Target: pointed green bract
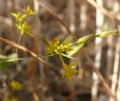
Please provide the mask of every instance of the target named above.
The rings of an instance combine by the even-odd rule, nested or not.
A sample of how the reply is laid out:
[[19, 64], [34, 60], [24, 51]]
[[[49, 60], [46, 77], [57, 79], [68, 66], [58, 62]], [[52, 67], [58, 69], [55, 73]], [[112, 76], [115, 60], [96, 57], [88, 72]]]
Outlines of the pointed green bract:
[[28, 15], [34, 15], [36, 13], [34, 12], [33, 12], [32, 8], [31, 10], [28, 4], [28, 7], [24, 9], [25, 13]]
[[77, 60], [75, 58], [66, 54], [62, 53], [61, 54], [62, 56], [73, 60]]
[[16, 18], [17, 23], [21, 23], [27, 16], [27, 14], [22, 14], [19, 12], [15, 13], [12, 13], [10, 14]]
[[68, 56], [72, 56], [78, 52], [82, 47], [84, 47], [85, 44], [89, 41], [94, 38], [95, 35], [87, 35], [83, 37], [78, 39], [77, 41], [71, 44], [71, 46], [72, 50], [68, 52], [67, 51]]
[[114, 35], [114, 34], [118, 33], [119, 30], [117, 29], [110, 31], [105, 31], [98, 34], [92, 34], [84, 36], [80, 38], [75, 42], [71, 44], [71, 46], [72, 50], [66, 53], [70, 56], [72, 56], [78, 53], [81, 48], [85, 46], [84, 45], [93, 39], [97, 37], [98, 38], [104, 38], [110, 35]]
[[61, 43], [66, 44], [71, 44], [72, 41], [74, 36], [72, 35], [70, 35]]
[[111, 31], [105, 31], [95, 35], [97, 36], [95, 37], [104, 38], [110, 35], [113, 35], [119, 32], [119, 29], [115, 29]]
[[84, 48], [85, 43], [80, 43], [82, 44], [74, 45], [71, 46], [72, 50], [68, 52], [67, 51], [67, 55], [71, 57], [79, 52], [79, 51], [83, 46]]

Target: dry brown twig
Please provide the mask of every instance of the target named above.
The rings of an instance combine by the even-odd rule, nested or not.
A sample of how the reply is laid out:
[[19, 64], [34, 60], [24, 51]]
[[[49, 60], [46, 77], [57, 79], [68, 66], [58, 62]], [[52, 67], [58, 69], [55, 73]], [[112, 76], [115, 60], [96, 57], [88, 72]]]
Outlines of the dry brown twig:
[[54, 7], [52, 7], [46, 3], [44, 2], [42, 1], [44, 0], [39, 0], [39, 2], [40, 6], [44, 8], [48, 13], [56, 19], [59, 23], [63, 25], [63, 26], [67, 31], [69, 33], [72, 35], [73, 34], [63, 21], [57, 14], [53, 8]]
[[99, 5], [93, 0], [87, 0], [87, 2], [88, 2], [94, 7], [97, 9], [100, 9], [104, 15], [105, 15], [109, 18], [114, 21], [118, 24], [120, 24], [120, 19], [118, 19], [118, 17], [109, 11]]
[[[94, 64], [90, 57], [87, 55], [86, 52], [83, 51], [83, 50], [81, 50], [81, 54], [82, 54], [82, 56], [84, 56], [84, 58], [86, 58], [91, 66], [92, 69], [97, 75], [100, 80], [103, 86], [106, 88], [106, 92], [109, 96], [113, 97], [115, 99], [116, 99], [115, 96], [114, 97], [110, 89], [109, 85], [107, 84], [106, 80], [104, 78], [99, 71], [96, 66]], [[116, 101], [116, 100], [115, 100]]]
[[0, 36], [0, 41], [5, 42], [3, 43], [9, 44], [9, 45], [17, 48], [23, 51], [28, 53], [35, 58], [36, 58], [40, 61], [45, 64], [45, 61], [40, 57], [38, 57], [38, 55], [25, 47], [21, 45], [18, 45], [18, 44], [14, 42], [1, 37]]

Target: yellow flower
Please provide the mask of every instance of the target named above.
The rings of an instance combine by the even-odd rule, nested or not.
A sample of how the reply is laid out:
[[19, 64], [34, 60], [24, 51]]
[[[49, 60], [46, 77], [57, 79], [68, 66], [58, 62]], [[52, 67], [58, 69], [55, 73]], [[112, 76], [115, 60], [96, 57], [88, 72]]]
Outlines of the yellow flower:
[[79, 70], [76, 69], [76, 62], [71, 63], [70, 65], [68, 65], [65, 63], [63, 63], [64, 70], [62, 74], [62, 78], [66, 76], [70, 81], [74, 79], [74, 75], [80, 72], [79, 71]]
[[48, 46], [46, 54], [49, 55], [58, 55], [56, 54], [66, 53], [66, 52], [71, 50], [71, 48], [68, 42], [66, 45], [65, 43], [61, 43], [58, 37], [57, 36], [54, 40], [50, 41], [48, 41], [49, 46]]
[[34, 15], [36, 13], [31, 9], [30, 8], [28, 4], [28, 7], [24, 9], [24, 10], [27, 15]]
[[26, 34], [30, 36], [32, 36], [30, 29], [31, 29], [31, 25], [30, 27], [25, 21], [26, 20], [24, 19], [30, 15], [36, 14], [31, 10], [33, 9], [30, 9], [29, 5], [24, 11], [24, 13], [19, 13], [21, 12], [16, 13], [12, 13], [10, 14], [16, 18], [16, 27], [19, 31], [20, 29], [20, 34], [22, 35]]
[[13, 97], [12, 101], [19, 101], [17, 97]]
[[17, 91], [21, 90], [22, 88], [22, 84], [21, 84], [18, 82], [14, 80], [10, 82], [9, 85], [12, 90]]

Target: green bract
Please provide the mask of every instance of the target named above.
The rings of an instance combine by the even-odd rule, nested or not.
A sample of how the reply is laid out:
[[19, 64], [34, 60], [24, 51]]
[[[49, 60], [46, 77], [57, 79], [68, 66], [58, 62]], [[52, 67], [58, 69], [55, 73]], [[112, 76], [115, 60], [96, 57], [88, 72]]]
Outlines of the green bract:
[[117, 29], [115, 29], [111, 31], [105, 31], [98, 34], [92, 34], [84, 36], [80, 38], [75, 42], [70, 45], [70, 48], [71, 46], [72, 50], [68, 52], [67, 53], [68, 56], [72, 56], [79, 52], [79, 51], [83, 46], [84, 48], [84, 45], [93, 39], [97, 37], [98, 38], [104, 38], [110, 35], [115, 34], [120, 30]]
[[32, 11], [34, 10], [30, 9], [29, 4], [26, 10], [26, 8], [24, 9], [25, 13], [25, 14], [30, 15], [34, 15], [36, 13]]

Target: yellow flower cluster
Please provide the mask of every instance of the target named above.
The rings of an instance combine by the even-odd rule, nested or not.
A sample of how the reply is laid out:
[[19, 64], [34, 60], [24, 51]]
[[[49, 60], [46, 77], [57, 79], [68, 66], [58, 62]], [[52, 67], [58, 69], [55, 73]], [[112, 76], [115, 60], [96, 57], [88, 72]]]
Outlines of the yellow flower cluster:
[[58, 38], [57, 36], [54, 40], [50, 41], [48, 41], [49, 46], [48, 46], [46, 54], [49, 55], [54, 55], [64, 53], [71, 50], [71, 48], [69, 44], [67, 44], [61, 43], [59, 39]]
[[14, 80], [9, 83], [10, 88], [14, 91], [18, 91], [22, 89], [22, 84], [21, 84], [18, 82]]
[[27, 34], [30, 36], [32, 36], [30, 29], [31, 29], [31, 26], [30, 26], [24, 21], [26, 17], [30, 15], [34, 15], [35, 13], [31, 10], [29, 6], [28, 5], [27, 9], [24, 9], [24, 13], [21, 14], [20, 12], [16, 13], [11, 13], [13, 17], [14, 16], [16, 19], [16, 26], [19, 31], [20, 29], [20, 34], [23, 35], [26, 33]]
[[64, 63], [63, 65], [64, 69], [63, 74], [62, 72], [62, 77], [66, 76], [70, 81], [74, 80], [74, 75], [78, 73], [80, 73], [78, 72], [80, 71], [75, 68], [76, 67], [76, 63], [72, 63], [69, 65], [68, 65]]

